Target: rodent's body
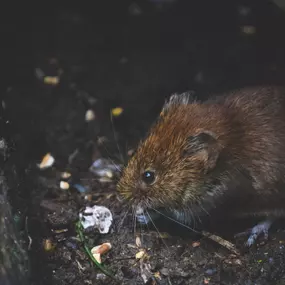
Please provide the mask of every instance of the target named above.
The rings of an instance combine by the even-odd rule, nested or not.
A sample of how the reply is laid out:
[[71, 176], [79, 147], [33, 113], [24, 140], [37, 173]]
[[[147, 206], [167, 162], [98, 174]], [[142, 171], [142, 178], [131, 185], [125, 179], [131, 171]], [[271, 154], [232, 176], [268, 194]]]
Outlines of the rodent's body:
[[191, 223], [191, 217], [198, 217], [205, 215], [227, 203], [233, 209], [242, 215], [285, 216], [285, 90], [278, 87], [258, 87], [238, 90], [228, 94], [213, 98], [203, 103], [194, 102], [187, 93], [172, 96], [170, 101], [166, 103], [156, 124], [152, 127], [148, 136], [139, 146], [137, 151], [125, 169], [118, 185], [118, 190], [137, 207], [143, 210], [147, 208], [158, 209], [162, 208], [173, 213], [176, 218], [185, 223]]

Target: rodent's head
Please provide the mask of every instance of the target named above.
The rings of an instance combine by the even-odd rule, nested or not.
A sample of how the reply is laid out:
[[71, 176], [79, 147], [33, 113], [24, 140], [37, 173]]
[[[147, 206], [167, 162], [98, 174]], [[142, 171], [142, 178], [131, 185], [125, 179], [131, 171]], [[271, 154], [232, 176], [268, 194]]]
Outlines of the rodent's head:
[[[221, 146], [219, 144], [216, 135], [211, 130], [212, 111], [207, 106], [194, 102], [190, 104], [191, 96], [190, 94], [185, 93], [180, 95], [172, 95], [170, 99], [164, 106], [157, 123], [154, 125], [145, 141], [142, 142], [124, 170], [121, 178], [118, 184], [118, 191], [134, 205], [143, 208], [164, 208], [175, 209], [183, 207], [184, 204], [194, 203], [198, 202], [205, 193], [201, 190], [205, 176], [215, 167]], [[210, 131], [206, 128], [210, 125]]]

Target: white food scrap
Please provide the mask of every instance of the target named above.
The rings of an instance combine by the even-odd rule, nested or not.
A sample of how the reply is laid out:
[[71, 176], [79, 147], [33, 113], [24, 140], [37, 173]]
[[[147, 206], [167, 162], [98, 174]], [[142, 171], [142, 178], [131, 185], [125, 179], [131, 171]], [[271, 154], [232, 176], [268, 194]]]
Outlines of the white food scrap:
[[60, 181], [60, 188], [64, 190], [66, 190], [70, 188], [70, 187], [69, 183], [64, 181]]
[[94, 120], [96, 116], [95, 115], [94, 111], [92, 110], [87, 110], [86, 114], [85, 115], [85, 121], [89, 122], [90, 121]]
[[84, 229], [85, 229], [89, 227], [94, 227], [98, 229], [100, 233], [104, 234], [108, 233], [113, 221], [113, 219], [111, 211], [107, 208], [103, 206], [96, 206], [96, 205], [92, 207], [86, 207], [83, 213], [80, 213], [79, 216], [81, 222]]

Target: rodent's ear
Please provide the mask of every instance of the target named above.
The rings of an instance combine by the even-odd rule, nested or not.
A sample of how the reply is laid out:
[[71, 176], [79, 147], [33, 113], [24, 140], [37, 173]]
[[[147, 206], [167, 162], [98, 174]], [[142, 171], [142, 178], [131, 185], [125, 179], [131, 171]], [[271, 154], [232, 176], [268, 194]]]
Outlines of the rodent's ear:
[[167, 99], [166, 102], [164, 104], [160, 116], [164, 115], [169, 109], [170, 108], [175, 105], [186, 105], [195, 102], [195, 100], [194, 96], [195, 92], [193, 91], [190, 91], [179, 94], [177, 93], [171, 95], [168, 101]]
[[183, 154], [184, 156], [188, 156], [192, 158], [199, 159], [199, 160], [204, 162], [205, 167], [205, 171], [208, 171], [214, 168], [216, 165], [217, 160], [219, 156], [219, 148], [217, 140], [212, 132], [204, 131], [196, 135], [190, 136], [187, 141], [187, 146]]

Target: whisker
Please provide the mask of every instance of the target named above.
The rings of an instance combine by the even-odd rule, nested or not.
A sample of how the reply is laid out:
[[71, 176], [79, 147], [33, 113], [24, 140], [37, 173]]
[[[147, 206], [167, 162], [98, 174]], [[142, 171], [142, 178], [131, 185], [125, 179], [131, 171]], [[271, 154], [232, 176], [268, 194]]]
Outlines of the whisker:
[[189, 210], [191, 215], [193, 219], [194, 224], [194, 228], [196, 228], [196, 219], [197, 221], [196, 217], [198, 217], [198, 219], [201, 225], [201, 220], [199, 216], [197, 214], [195, 217], [195, 213], [190, 209], [192, 208], [188, 208], [188, 210]]
[[146, 209], [146, 212], [151, 222], [155, 228], [164, 245], [165, 245], [168, 250], [169, 248], [166, 243], [162, 237], [162, 236], [159, 231], [152, 219], [150, 215]]
[[209, 212], [200, 204], [200, 208], [209, 216], [210, 216]]
[[123, 217], [120, 221], [118, 225], [118, 233], [121, 229], [121, 227], [122, 227], [125, 220], [130, 210], [131, 206], [129, 206], [125, 213]]
[[133, 206], [132, 209], [132, 222], [133, 232], [135, 236], [136, 228], [136, 221], [135, 210]]
[[122, 163], [125, 164], [125, 161], [119, 146], [118, 140], [114, 129], [114, 125], [112, 112], [110, 110], [110, 117], [112, 128], [114, 139], [119, 153], [120, 157]]
[[[106, 146], [105, 142], [102, 142], [102, 146], [103, 146], [108, 156], [108, 158], [113, 165], [119, 173], [120, 171], [121, 173], [121, 169], [120, 168], [114, 161], [111, 157], [111, 155], [109, 151]], [[121, 162], [124, 164], [124, 161]]]
[[202, 234], [198, 231], [197, 231], [190, 227], [170, 217], [164, 214], [156, 209], [150, 207], [150, 209], [154, 210], [155, 211], [161, 215], [178, 224], [196, 233]]
[[134, 223], [134, 235], [136, 239], [136, 231], [137, 221], [136, 216], [135, 209], [133, 209]]

